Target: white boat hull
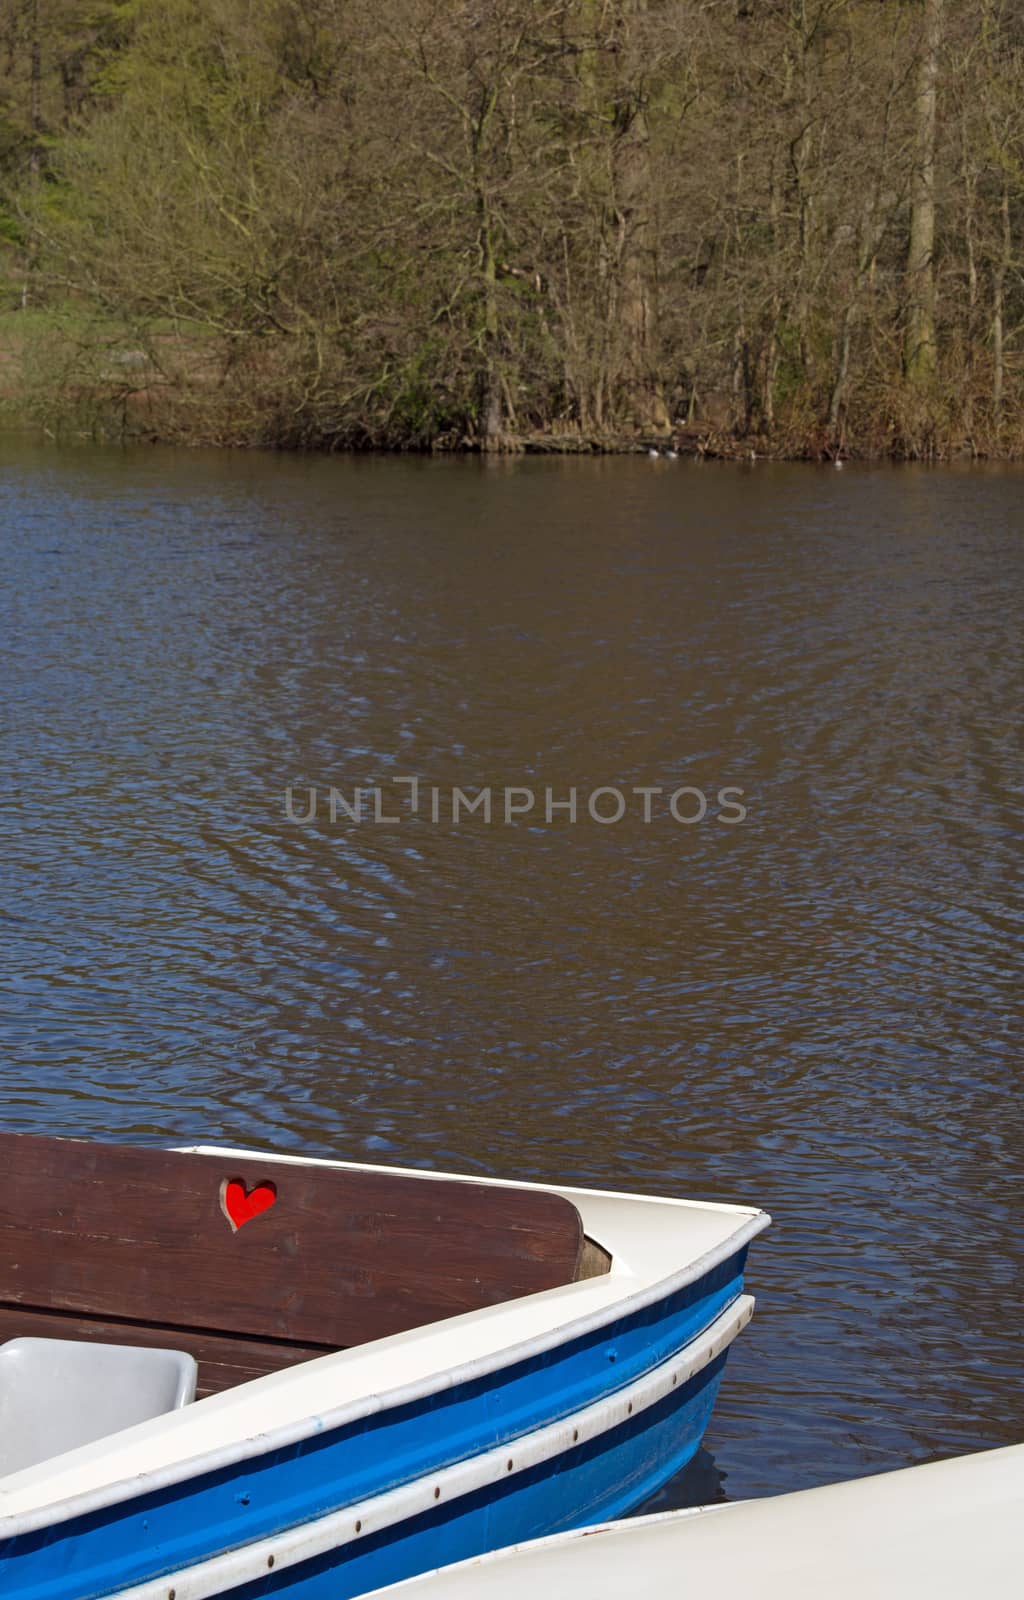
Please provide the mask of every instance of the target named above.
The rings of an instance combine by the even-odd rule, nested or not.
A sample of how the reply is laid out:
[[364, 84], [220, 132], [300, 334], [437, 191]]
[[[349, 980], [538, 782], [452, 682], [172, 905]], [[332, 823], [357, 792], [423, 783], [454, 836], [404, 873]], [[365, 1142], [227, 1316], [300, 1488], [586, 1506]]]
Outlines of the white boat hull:
[[378, 1591], [373, 1600], [516, 1600], [533, 1593], [547, 1600], [619, 1600], [634, 1593], [648, 1600], [683, 1600], [705, 1594], [751, 1593], [761, 1600], [954, 1600], [973, 1595], [1016, 1596], [1024, 1584], [1024, 1449], [1022, 1445], [783, 1496], [674, 1512], [594, 1527], [502, 1550]]

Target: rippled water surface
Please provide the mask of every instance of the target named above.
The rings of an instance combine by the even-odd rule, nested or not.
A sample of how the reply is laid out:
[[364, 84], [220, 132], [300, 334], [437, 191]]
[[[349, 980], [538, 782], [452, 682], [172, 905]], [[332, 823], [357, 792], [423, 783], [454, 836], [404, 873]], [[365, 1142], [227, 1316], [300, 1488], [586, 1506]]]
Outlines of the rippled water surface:
[[[340, 461], [7, 446], [0, 450], [0, 610], [4, 735], [0, 820], [2, 1120], [8, 1128], [153, 1141], [201, 1136], [405, 1163], [761, 1204], [776, 1220], [750, 1256], [759, 1313], [734, 1350], [703, 1453], [672, 1500], [772, 1492], [1024, 1439], [1018, 1334], [1022, 1318], [1022, 709], [1024, 705], [1024, 476], [1013, 473], [707, 466], [610, 461]], [[354, 822], [326, 798], [377, 784], [396, 823]], [[492, 787], [494, 810], [450, 821], [451, 788]], [[684, 784], [709, 796], [703, 822], [675, 822], [666, 798]], [[586, 798], [604, 785], [629, 801], [621, 822], [592, 821]], [[534, 789], [534, 811], [502, 821], [505, 786]], [[721, 787], [742, 788], [745, 821], [718, 821]], [[404, 775], [422, 780], [416, 817], [395, 782]], [[577, 787], [579, 814], [543, 809]]]

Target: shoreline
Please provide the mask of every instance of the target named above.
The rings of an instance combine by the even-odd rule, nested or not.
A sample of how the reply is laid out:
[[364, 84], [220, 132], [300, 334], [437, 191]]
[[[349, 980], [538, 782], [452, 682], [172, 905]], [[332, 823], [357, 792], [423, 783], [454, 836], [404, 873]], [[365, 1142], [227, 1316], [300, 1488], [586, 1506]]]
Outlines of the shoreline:
[[[0, 314], [0, 431], [37, 434], [50, 439], [211, 449], [268, 450], [283, 454], [461, 456], [621, 456], [675, 453], [679, 458], [752, 465], [758, 462], [825, 464], [959, 464], [1024, 462], [1024, 428], [1004, 426], [1000, 439], [980, 429], [972, 435], [942, 412], [938, 393], [931, 395], [935, 413], [923, 432], [902, 426], [897, 415], [860, 413], [834, 433], [812, 415], [778, 417], [774, 432], [746, 431], [724, 404], [711, 416], [598, 431], [564, 421], [502, 430], [486, 440], [477, 434], [472, 416], [452, 417], [433, 434], [386, 435], [387, 424], [371, 415], [352, 417], [329, 428], [312, 416], [285, 428], [286, 390], [271, 384], [247, 407], [246, 397], [213, 379], [211, 366], [177, 336], [157, 335], [158, 351], [127, 339], [97, 358], [83, 329], [61, 325], [60, 314], [44, 311], [26, 326], [24, 312]], [[183, 365], [170, 361], [162, 372], [158, 359], [173, 354]], [[915, 449], [915, 435], [927, 444]]]
[[507, 460], [519, 457], [596, 458], [657, 456], [666, 461], [703, 461], [752, 467], [757, 464], [797, 464], [840, 467], [847, 465], [1011, 466], [1024, 464], [1024, 452], [994, 452], [962, 445], [924, 455], [851, 446], [834, 447], [807, 441], [794, 444], [757, 436], [731, 435], [726, 429], [689, 427], [670, 434], [621, 434], [601, 435], [535, 432], [506, 437], [498, 447], [486, 448], [471, 438], [420, 444], [396, 442], [293, 444], [262, 438], [224, 437], [143, 427], [112, 428], [96, 422], [83, 427], [81, 419], [61, 418], [53, 413], [35, 414], [18, 406], [9, 393], [0, 395], [0, 436], [10, 439], [31, 438], [56, 444], [147, 446], [189, 450], [264, 452], [289, 456], [464, 458]]

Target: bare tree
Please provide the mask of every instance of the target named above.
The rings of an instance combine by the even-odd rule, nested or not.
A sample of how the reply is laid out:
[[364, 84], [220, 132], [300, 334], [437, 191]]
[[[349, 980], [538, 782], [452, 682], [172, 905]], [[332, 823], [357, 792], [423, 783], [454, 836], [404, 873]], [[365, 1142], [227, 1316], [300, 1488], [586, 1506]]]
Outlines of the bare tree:
[[936, 205], [936, 130], [940, 53], [942, 44], [945, 0], [923, 0], [923, 20], [916, 87], [914, 161], [911, 200], [910, 234], [907, 263], [908, 295], [905, 352], [907, 377], [916, 385], [928, 384], [934, 376], [937, 362], [935, 316], [936, 310], [935, 273]]

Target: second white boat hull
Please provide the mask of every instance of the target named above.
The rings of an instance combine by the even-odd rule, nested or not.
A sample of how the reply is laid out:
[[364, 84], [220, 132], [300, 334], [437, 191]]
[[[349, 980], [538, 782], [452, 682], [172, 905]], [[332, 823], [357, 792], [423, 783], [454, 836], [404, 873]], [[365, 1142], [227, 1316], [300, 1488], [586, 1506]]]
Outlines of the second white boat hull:
[[758, 1600], [951, 1600], [974, 1595], [1009, 1596], [1021, 1593], [1024, 1550], [1024, 1444], [784, 1496], [714, 1506], [603, 1525], [506, 1549], [379, 1591], [373, 1600], [515, 1600], [534, 1593], [548, 1600], [616, 1600], [639, 1593], [647, 1600], [684, 1600], [705, 1594], [755, 1594]]

